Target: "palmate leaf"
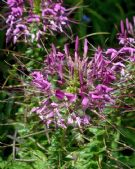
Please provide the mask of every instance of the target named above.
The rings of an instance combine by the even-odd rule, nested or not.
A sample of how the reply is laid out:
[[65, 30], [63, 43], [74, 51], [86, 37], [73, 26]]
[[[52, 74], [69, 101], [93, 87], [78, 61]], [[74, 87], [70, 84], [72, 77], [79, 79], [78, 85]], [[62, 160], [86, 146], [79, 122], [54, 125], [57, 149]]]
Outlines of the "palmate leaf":
[[17, 168], [24, 169], [33, 169], [31, 165], [28, 163], [17, 161], [8, 159], [8, 161], [3, 161], [5, 160], [0, 161], [0, 169], [19, 169]]
[[36, 159], [35, 160], [35, 162], [33, 164], [34, 168], [39, 169], [44, 169], [47, 168], [45, 169], [49, 168], [48, 160], [45, 154], [46, 153], [41, 152], [43, 151], [38, 150], [34, 150], [30, 153], [32, 154], [32, 158]]
[[24, 160], [24, 155], [23, 158], [18, 158], [15, 160], [11, 159], [13, 158], [11, 157], [6, 161], [2, 161], [4, 160], [0, 159], [0, 169], [19, 169], [17, 168], [24, 169], [45, 169], [45, 168], [47, 169], [49, 166], [47, 159], [45, 155], [42, 151], [38, 150], [32, 150], [28, 152], [29, 156], [26, 156]]

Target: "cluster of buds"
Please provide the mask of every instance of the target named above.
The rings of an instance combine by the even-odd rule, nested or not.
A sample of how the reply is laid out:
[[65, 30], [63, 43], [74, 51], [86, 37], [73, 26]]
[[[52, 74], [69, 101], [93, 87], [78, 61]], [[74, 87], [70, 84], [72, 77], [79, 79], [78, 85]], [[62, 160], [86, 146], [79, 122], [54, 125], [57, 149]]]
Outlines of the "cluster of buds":
[[68, 24], [68, 20], [66, 12], [66, 10], [62, 5], [62, 1], [53, 2], [52, 0], [40, 0], [40, 3], [37, 4], [36, 2], [32, 0], [28, 0], [28, 2], [27, 3], [22, 0], [8, 0], [7, 3], [9, 7], [10, 10], [9, 15], [6, 22], [8, 26], [8, 29], [6, 35], [6, 39], [7, 43], [13, 41], [14, 45], [18, 40], [22, 40], [26, 42], [29, 42], [29, 40], [34, 41], [39, 41], [39, 40], [42, 34], [43, 35], [48, 31], [52, 33], [52, 31], [64, 32], [63, 31], [63, 27]]
[[106, 53], [108, 55], [110, 55], [112, 60], [119, 60], [120, 57], [121, 59], [121, 63], [128, 61], [128, 60], [132, 62], [135, 62], [135, 15], [133, 18], [133, 23], [129, 22], [128, 18], [126, 18], [126, 23], [125, 25], [123, 20], [121, 20], [120, 27], [121, 29], [119, 33], [118, 32], [118, 36], [119, 44], [121, 45], [120, 49], [116, 49], [112, 48], [108, 49]]
[[79, 40], [77, 36], [75, 44], [74, 56], [70, 53], [67, 43], [64, 48], [64, 52], [59, 52], [52, 44], [52, 49], [45, 59], [45, 64], [44, 68], [40, 71], [36, 71], [31, 74], [32, 78], [32, 84], [43, 94], [45, 99], [42, 101], [39, 107], [35, 107], [32, 111], [37, 113], [41, 119], [48, 127], [51, 125], [58, 127], [67, 128], [67, 126], [77, 126], [80, 128], [83, 126], [89, 125], [91, 118], [89, 112], [94, 112], [102, 116], [103, 109], [108, 105], [115, 103], [114, 94], [114, 90], [113, 83], [117, 82], [117, 80], [120, 80], [121, 76], [124, 76], [125, 60], [122, 58], [123, 56], [130, 61], [131, 61], [132, 56], [135, 52], [131, 52], [129, 48], [122, 48], [119, 52], [111, 48], [104, 52], [100, 47], [96, 50], [93, 58], [88, 57], [88, 42], [85, 38], [84, 45], [84, 51], [82, 56], [80, 56], [79, 51]]
[[135, 46], [135, 15], [133, 18], [133, 23], [129, 22], [128, 18], [126, 18], [126, 22], [125, 25], [123, 20], [121, 20], [120, 26], [121, 30], [119, 34], [118, 32], [118, 36], [119, 44], [121, 44], [125, 46], [125, 45], [134, 44]]

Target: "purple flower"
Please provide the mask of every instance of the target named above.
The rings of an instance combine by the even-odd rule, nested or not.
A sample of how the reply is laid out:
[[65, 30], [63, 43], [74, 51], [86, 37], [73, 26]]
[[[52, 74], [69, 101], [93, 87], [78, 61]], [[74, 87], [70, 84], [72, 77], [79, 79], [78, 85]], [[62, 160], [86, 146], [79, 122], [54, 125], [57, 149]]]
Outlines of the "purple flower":
[[111, 55], [111, 59], [114, 59], [118, 54], [117, 50], [112, 48], [109, 48], [108, 50], [107, 48], [106, 55]]
[[[49, 105], [46, 105], [46, 102], [41, 104], [37, 109], [35, 109], [36, 112], [44, 123], [49, 127], [49, 125], [53, 125], [65, 128], [69, 125], [81, 127], [81, 126], [90, 124], [89, 123], [89, 118], [86, 116], [85, 111], [86, 108], [89, 107], [89, 98], [85, 97], [87, 88], [88, 89], [86, 85], [87, 83], [87, 73], [88, 65], [87, 50], [88, 52], [87, 40], [85, 40], [84, 45], [84, 52], [82, 60], [78, 54], [78, 48], [79, 42], [77, 37], [76, 41], [75, 46], [75, 57], [71, 58], [68, 47], [66, 46], [65, 50], [65, 54], [61, 53], [62, 52], [57, 51], [54, 45], [52, 45], [52, 49], [50, 53], [46, 58], [45, 61], [45, 66], [42, 72], [40, 71], [33, 72], [31, 75], [33, 79], [32, 84], [38, 88], [40, 90], [46, 92], [46, 96], [50, 101]], [[83, 111], [80, 115], [78, 110], [78, 114], [74, 112], [74, 107], [82, 107]], [[51, 85], [49, 81], [48, 80], [48, 76], [51, 81], [51, 83], [55, 80], [56, 85]], [[47, 95], [47, 90], [49, 89], [51, 94]], [[56, 83], [60, 81], [61, 80], [60, 79], [64, 82], [62, 83]], [[78, 95], [82, 95], [79, 99]]]
[[13, 7], [12, 10], [11, 15], [17, 18], [17, 17], [22, 16], [23, 12], [23, 9], [19, 7], [15, 7], [17, 8]]
[[[8, 0], [7, 3], [10, 10], [9, 15], [6, 22], [8, 26], [8, 29], [6, 35], [7, 43], [10, 43], [8, 42], [12, 41], [15, 43], [21, 39], [22, 40], [25, 42], [31, 42], [36, 41], [39, 45], [39, 41], [42, 35], [49, 31], [52, 33], [52, 31], [63, 32], [63, 27], [64, 29], [65, 25], [68, 25], [68, 20], [65, 8], [61, 5], [63, 4], [58, 1], [59, 2], [55, 2], [48, 0], [47, 1], [41, 0], [41, 2], [39, 6], [41, 13], [36, 13], [35, 7], [33, 1], [34, 0], [28, 0], [30, 7], [28, 11], [26, 11], [26, 4], [24, 0]], [[18, 24], [24, 25], [27, 27], [27, 31], [20, 30], [19, 34], [18, 35], [14, 35], [13, 33], [16, 28]], [[38, 31], [33, 33], [33, 29], [31, 29], [31, 25], [36, 30]], [[40, 37], [39, 34], [37, 36], [37, 32], [40, 32]], [[27, 35], [29, 31], [29, 36], [27, 36]], [[10, 35], [9, 33], [10, 31]]]
[[[43, 70], [37, 72], [32, 74], [33, 80], [33, 85], [37, 87], [41, 92], [49, 90], [50, 94], [44, 93], [46, 99], [50, 101], [48, 102], [50, 103], [42, 102], [40, 106], [35, 110], [41, 119], [48, 127], [51, 125], [54, 127], [60, 127], [65, 129], [69, 126], [77, 127], [81, 128], [85, 126], [90, 124], [90, 117], [87, 113], [87, 110], [95, 113], [95, 111], [100, 114], [101, 114], [107, 105], [111, 105], [115, 104], [114, 98], [116, 89], [114, 89], [112, 83], [120, 82], [124, 75], [126, 66], [126, 61], [130, 61], [134, 56], [135, 51], [133, 47], [125, 46], [120, 49], [115, 49], [111, 48], [104, 52], [99, 46], [95, 53], [93, 58], [87, 56], [89, 48], [88, 47], [88, 42], [86, 39], [84, 42], [84, 50], [83, 54], [79, 54], [79, 39], [77, 36], [75, 43], [75, 47], [73, 55], [69, 49], [67, 43], [64, 47], [64, 53], [58, 51], [54, 45], [52, 45], [52, 49], [50, 53], [46, 56]], [[56, 11], [59, 10], [59, 5], [58, 8]]]
[[28, 24], [29, 23], [33, 23], [34, 22], [39, 23], [40, 21], [40, 16], [36, 14], [30, 14], [27, 19]]
[[120, 44], [126, 46], [131, 44], [135, 44], [135, 38], [134, 40], [135, 30], [134, 32], [135, 28], [134, 30], [135, 24], [134, 22], [135, 18], [134, 20], [135, 17], [133, 17], [133, 24], [130, 22], [129, 21], [127, 17], [126, 19], [126, 23], [125, 25], [123, 20], [121, 20], [120, 27], [121, 30], [118, 34], [119, 45]]
[[115, 63], [114, 63], [112, 67], [112, 70], [115, 71], [122, 70], [120, 69], [125, 68], [125, 65], [123, 63], [119, 62]]
[[100, 85], [97, 85], [96, 89], [99, 91], [103, 91], [101, 92], [105, 93], [103, 92], [108, 93], [110, 92], [114, 89], [109, 87], [108, 87], [102, 84], [98, 84]]
[[56, 90], [55, 95], [58, 99], [64, 99], [65, 95], [65, 93], [64, 92], [60, 90]]
[[[92, 61], [91, 66], [92, 64], [92, 68], [88, 73], [88, 78], [90, 79], [90, 83], [94, 83], [92, 81], [97, 79], [99, 80], [100, 78], [100, 82], [104, 83], [102, 84], [106, 84], [106, 85], [111, 83], [116, 79], [114, 71], [111, 69], [112, 65], [112, 62], [108, 60], [105, 56], [103, 52], [99, 47], [98, 49], [95, 53], [95, 55]], [[112, 50], [111, 48], [110, 52], [108, 49], [107, 54], [112, 54], [110, 53]]]
[[82, 101], [82, 106], [84, 107], [88, 107], [89, 100], [88, 97], [84, 97]]
[[93, 106], [92, 104], [93, 109], [94, 108], [97, 108], [100, 110], [104, 108], [107, 103], [112, 104], [114, 103], [114, 101], [111, 97], [111, 93], [113, 90], [113, 88], [111, 88], [105, 85], [101, 84], [100, 84], [96, 86], [94, 91], [89, 92], [89, 96], [91, 101], [94, 105], [94, 107]]
[[65, 123], [65, 120], [61, 118], [57, 120], [57, 125], [62, 128], [66, 129], [67, 127]]
[[7, 5], [8, 3], [9, 7], [13, 7], [16, 6], [14, 7], [18, 6], [22, 6], [24, 2], [23, 0], [7, 0]]
[[65, 95], [67, 98], [71, 103], [76, 101], [77, 97], [76, 94], [69, 93], [65, 93]]
[[82, 118], [82, 124], [85, 125], [89, 125], [90, 123], [90, 116], [86, 115], [85, 114]]
[[84, 46], [84, 57], [87, 57], [88, 49], [88, 41], [89, 40], [85, 39]]
[[49, 90], [50, 90], [51, 86], [51, 82], [50, 84], [47, 80], [45, 80], [43, 76], [40, 72], [36, 71], [38, 72], [34, 72], [30, 75], [33, 77], [33, 81], [32, 82], [34, 86], [43, 91], [46, 92]]

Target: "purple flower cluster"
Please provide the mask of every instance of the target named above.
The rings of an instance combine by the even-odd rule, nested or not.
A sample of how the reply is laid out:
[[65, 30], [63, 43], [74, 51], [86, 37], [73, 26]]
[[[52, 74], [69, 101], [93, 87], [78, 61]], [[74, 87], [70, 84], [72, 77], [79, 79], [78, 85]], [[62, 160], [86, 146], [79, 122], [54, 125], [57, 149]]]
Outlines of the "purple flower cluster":
[[129, 61], [135, 62], [135, 15], [133, 18], [133, 23], [129, 22], [128, 18], [126, 18], [126, 23], [125, 25], [123, 19], [120, 24], [120, 28], [121, 28], [120, 32], [118, 33], [118, 37], [119, 43], [121, 46], [121, 48], [117, 50], [112, 48], [108, 49], [106, 52], [106, 54], [110, 56], [112, 61], [118, 61], [120, 58], [121, 62], [121, 63], [117, 63], [117, 65], [115, 66], [119, 67], [117, 66], [121, 66], [123, 67], [122, 63], [127, 62], [125, 61], [131, 60]]
[[126, 22], [125, 25], [123, 20], [121, 20], [120, 26], [121, 30], [119, 34], [118, 32], [118, 36], [119, 44], [125, 45], [134, 44], [135, 44], [135, 15], [133, 18], [133, 23], [129, 22], [128, 18], [126, 18]]
[[7, 23], [9, 27], [6, 34], [6, 39], [7, 43], [12, 40], [13, 40], [14, 43], [16, 43], [16, 40], [21, 36], [19, 35], [24, 36], [25, 36], [26, 39], [26, 37], [29, 33], [26, 26], [23, 24], [21, 22], [22, 18], [21, 20], [24, 10], [24, 1], [22, 0], [8, 0], [7, 3], [10, 9], [10, 13], [7, 19], [6, 23]]
[[[11, 40], [15, 44], [18, 40], [22, 40], [26, 42], [31, 41], [39, 41], [39, 40], [42, 34], [43, 36], [48, 30], [49, 32], [56, 31], [63, 32], [63, 26], [67, 25], [68, 24], [68, 20], [66, 12], [66, 10], [62, 5], [62, 1], [53, 2], [52, 0], [41, 0], [40, 4], [38, 7], [36, 3], [35, 5], [33, 0], [29, 0], [29, 7], [27, 7], [24, 1], [25, 0], [8, 0], [7, 3], [9, 7], [10, 10], [9, 15], [6, 22], [8, 26], [8, 29], [6, 35], [6, 40], [8, 44]], [[39, 10], [37, 11], [36, 12], [36, 7]]]
[[[43, 23], [44, 27], [43, 25], [43, 30], [46, 31], [46, 29], [57, 31], [63, 32], [63, 25], [66, 25], [68, 21], [68, 19], [66, 15], [66, 10], [62, 5], [61, 3], [52, 3], [52, 1], [48, 2], [48, 3], [45, 1], [43, 1], [41, 6], [43, 10], [42, 11], [42, 17]], [[46, 6], [47, 4], [47, 8]]]
[[74, 57], [70, 52], [67, 43], [64, 48], [64, 52], [59, 52], [52, 44], [52, 49], [45, 59], [45, 64], [44, 68], [40, 71], [36, 71], [31, 74], [33, 80], [32, 81], [33, 85], [44, 95], [45, 99], [41, 103], [39, 107], [33, 108], [32, 112], [33, 111], [37, 113], [41, 119], [48, 127], [51, 125], [58, 127], [67, 128], [67, 126], [76, 126], [81, 127], [90, 124], [90, 116], [87, 112], [91, 111], [92, 112], [97, 112], [100, 116], [104, 108], [108, 105], [115, 103], [114, 96], [114, 89], [112, 84], [118, 81], [124, 75], [125, 71], [125, 64], [127, 60], [131, 61], [135, 53], [135, 49], [130, 47], [124, 46], [118, 51], [112, 48], [108, 49], [107, 51], [103, 51], [100, 47], [96, 50], [93, 58], [89, 60], [88, 53], [88, 42], [85, 38], [84, 45], [84, 49], [83, 56], [79, 56], [79, 40], [77, 36], [75, 44]]

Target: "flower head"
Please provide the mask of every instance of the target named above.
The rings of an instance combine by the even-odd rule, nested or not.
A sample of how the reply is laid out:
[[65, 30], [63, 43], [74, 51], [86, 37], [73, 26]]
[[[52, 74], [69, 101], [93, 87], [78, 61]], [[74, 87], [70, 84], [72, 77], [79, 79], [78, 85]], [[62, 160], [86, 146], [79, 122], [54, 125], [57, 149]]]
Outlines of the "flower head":
[[86, 39], [84, 42], [84, 52], [81, 57], [78, 50], [79, 48], [79, 40], [77, 36], [75, 43], [74, 55], [71, 54], [69, 50], [67, 43], [64, 48], [64, 53], [58, 51], [53, 44], [50, 52], [45, 59], [45, 65], [43, 70], [36, 72], [32, 73], [33, 81], [33, 85], [41, 91], [46, 91], [50, 90], [49, 93], [44, 95], [48, 101], [47, 103], [43, 101], [39, 107], [35, 111], [47, 126], [52, 125], [59, 127], [66, 128], [70, 125], [74, 126], [82, 127], [89, 124], [91, 119], [86, 110], [92, 111], [96, 110], [101, 113], [105, 106], [109, 104], [114, 104], [114, 100], [112, 95], [113, 91], [112, 82], [117, 79], [117, 73], [121, 71], [115, 67], [119, 66], [124, 69], [123, 63], [117, 62], [112, 62], [107, 58], [105, 53], [99, 47], [97, 50], [93, 58], [91, 59], [88, 58], [88, 42]]
[[133, 23], [129, 22], [129, 20], [130, 19], [126, 18], [126, 22], [125, 25], [123, 20], [121, 20], [120, 27], [120, 33], [119, 31], [118, 36], [119, 44], [121, 44], [125, 46], [132, 44], [135, 44], [135, 38], [134, 40], [135, 32], [135, 16], [133, 16]]
[[[75, 43], [75, 47], [74, 52], [75, 53], [71, 54], [67, 43], [64, 47], [64, 52], [59, 52], [53, 44], [52, 49], [45, 59], [44, 64], [44, 68], [40, 71], [32, 73], [33, 81], [33, 85], [40, 90], [43, 95], [44, 93], [45, 100], [42, 101], [39, 107], [33, 109], [38, 114], [41, 119], [48, 127], [52, 125], [55, 127], [67, 128], [69, 126], [77, 127], [81, 128], [82, 127], [90, 124], [90, 120], [91, 118], [88, 112], [91, 112], [102, 115], [104, 108], [108, 105], [115, 104], [115, 89], [112, 85], [121, 81], [125, 75], [125, 70], [127, 61], [130, 62], [135, 60], [135, 50], [133, 44], [130, 40], [130, 43], [121, 38], [125, 37], [129, 34], [133, 35], [133, 30], [131, 25], [126, 19], [126, 27], [128, 31], [125, 30], [123, 21], [121, 24], [121, 32], [119, 35], [119, 40], [124, 42], [121, 48], [117, 49], [110, 48], [105, 51], [98, 47], [95, 52], [92, 58], [88, 56], [88, 52], [89, 48], [87, 39], [85, 39], [84, 44], [83, 54], [79, 54], [79, 37], [76, 38]], [[43, 12], [56, 16], [56, 12], [62, 9], [61, 14], [64, 9], [58, 4], [57, 4], [53, 10], [48, 9]], [[56, 29], [54, 22], [52, 22], [53, 29]], [[47, 4], [49, 7], [50, 3]]]
[[[62, 0], [61, 2], [59, 1], [55, 2], [50, 0], [41, 0], [39, 4], [34, 2], [33, 0], [29, 0], [28, 2], [30, 7], [29, 6], [28, 10], [24, 0], [8, 0], [7, 2], [10, 11], [7, 20], [8, 29], [6, 35], [7, 43], [13, 41], [14, 45], [17, 41], [22, 40], [26, 42], [33, 41], [34, 40], [38, 42], [41, 36], [42, 35], [46, 33], [47, 31], [52, 32], [52, 31], [63, 32], [63, 28], [68, 24], [68, 20], [66, 12], [66, 10], [62, 5]], [[23, 25], [25, 26], [25, 30], [15, 31], [18, 26], [19, 25]], [[37, 32], [40, 32], [40, 36], [37, 35]]]

